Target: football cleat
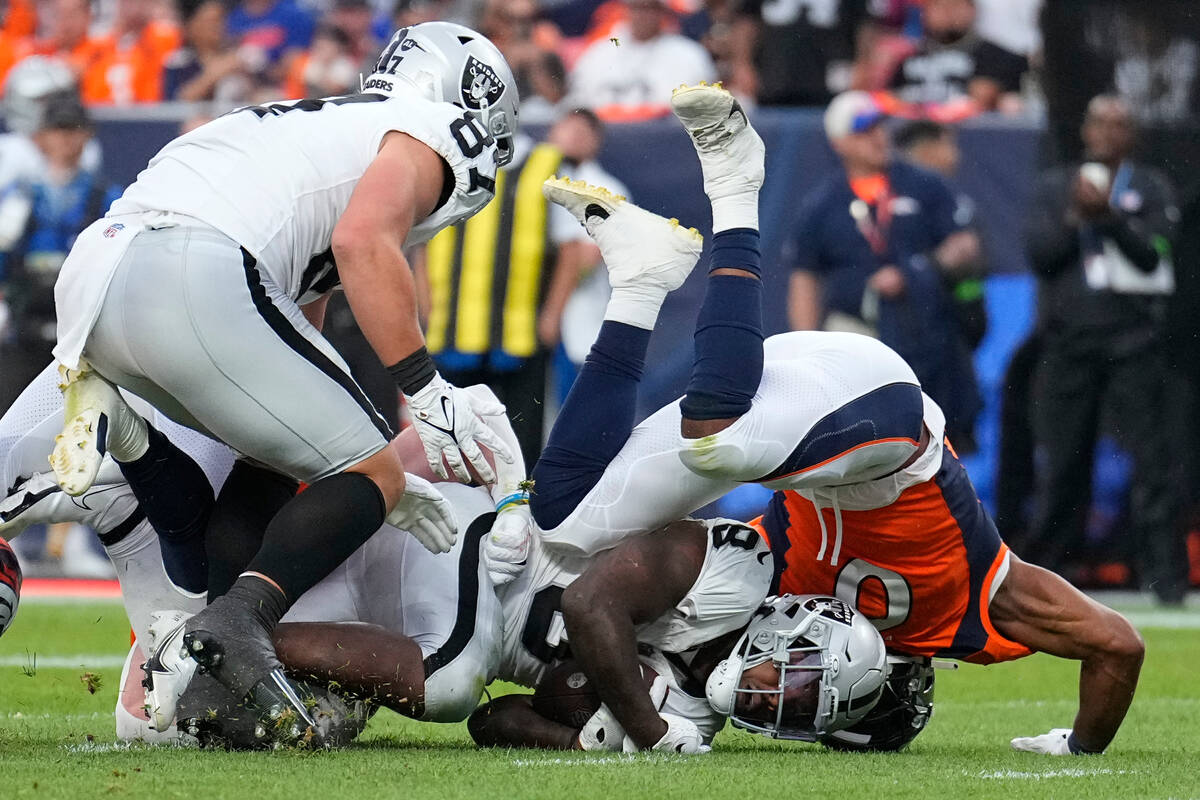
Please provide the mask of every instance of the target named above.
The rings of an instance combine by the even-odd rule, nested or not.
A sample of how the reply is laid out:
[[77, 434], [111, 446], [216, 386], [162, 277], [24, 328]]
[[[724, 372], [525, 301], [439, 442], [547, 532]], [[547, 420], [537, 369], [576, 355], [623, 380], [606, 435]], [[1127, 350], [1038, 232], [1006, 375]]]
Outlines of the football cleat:
[[59, 386], [64, 398], [64, 425], [49, 460], [60, 487], [69, 495], [78, 496], [87, 491], [95, 482], [105, 454], [110, 452], [117, 461], [132, 461], [145, 452], [148, 441], [147, 424], [124, 400], [114, 386], [93, 370], [87, 362], [81, 359], [79, 369], [73, 370], [59, 365], [61, 381]]
[[765, 172], [765, 146], [756, 131], [750, 125], [746, 115], [736, 98], [719, 84], [702, 83], [695, 86], [683, 85], [672, 91], [672, 109], [692, 140], [701, 162], [705, 191], [710, 200], [758, 191], [763, 183]]
[[83, 524], [97, 531], [104, 532], [127, 519], [137, 508], [137, 502], [115, 463], [108, 459], [102, 463], [97, 482], [79, 497], [73, 497], [62, 491], [53, 472], [39, 473], [17, 484], [0, 503], [0, 536], [12, 537], [31, 525], [67, 522]]
[[180, 611], [159, 611], [152, 613], [152, 622], [150, 628], [150, 655], [143, 666], [145, 677], [143, 684], [146, 690], [147, 708], [151, 729], [165, 733], [175, 721], [177, 703], [191, 681], [199, 665], [190, 656], [184, 645], [184, 627], [190, 615]]
[[600, 249], [608, 270], [610, 283], [614, 288], [630, 286], [653, 286], [672, 291], [682, 285], [696, 264], [703, 246], [703, 238], [695, 228], [685, 228], [675, 219], [667, 219], [644, 210], [604, 188], [564, 178], [552, 177], [543, 184], [543, 191], [547, 199], [565, 208], [582, 224]]

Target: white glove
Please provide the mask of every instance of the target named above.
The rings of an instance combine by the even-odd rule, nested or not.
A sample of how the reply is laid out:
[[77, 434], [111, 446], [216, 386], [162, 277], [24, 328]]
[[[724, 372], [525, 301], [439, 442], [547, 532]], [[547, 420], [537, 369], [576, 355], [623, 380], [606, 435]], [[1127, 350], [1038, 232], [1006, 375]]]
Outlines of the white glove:
[[[697, 726], [690, 720], [684, 717], [668, 713], [660, 713], [660, 717], [667, 723], [668, 729], [661, 739], [650, 748], [651, 750], [684, 754], [705, 754], [711, 751], [711, 747], [703, 743], [703, 737]], [[640, 748], [626, 735], [624, 743], [624, 752], [638, 752]]]
[[388, 524], [410, 533], [430, 551], [436, 554], [450, 551], [457, 539], [457, 523], [452, 506], [432, 484], [419, 476], [407, 472], [405, 493], [387, 517]]
[[624, 729], [616, 719], [607, 706], [602, 704], [583, 727], [578, 736], [581, 748], [586, 751], [605, 751], [618, 752], [622, 750], [623, 741], [627, 738]]
[[1043, 735], [1032, 737], [1019, 737], [1011, 740], [1012, 750], [1059, 756], [1072, 755], [1068, 745], [1068, 739], [1073, 729], [1057, 728]]
[[524, 569], [526, 565], [532, 532], [532, 525], [527, 506], [508, 508], [499, 513], [485, 542], [484, 549], [485, 564], [494, 586], [501, 586], [515, 579]]
[[421, 440], [429, 464], [434, 474], [448, 480], [452, 478], [443, 464], [443, 458], [454, 478], [461, 482], [470, 483], [472, 479], [463, 462], [464, 456], [486, 484], [495, 482], [495, 473], [484, 457], [479, 444], [488, 447], [498, 461], [511, 463], [513, 458], [509, 449], [493, 431], [480, 420], [473, 409], [469, 395], [437, 374], [429, 383], [414, 395], [404, 395], [412, 413], [414, 426]]

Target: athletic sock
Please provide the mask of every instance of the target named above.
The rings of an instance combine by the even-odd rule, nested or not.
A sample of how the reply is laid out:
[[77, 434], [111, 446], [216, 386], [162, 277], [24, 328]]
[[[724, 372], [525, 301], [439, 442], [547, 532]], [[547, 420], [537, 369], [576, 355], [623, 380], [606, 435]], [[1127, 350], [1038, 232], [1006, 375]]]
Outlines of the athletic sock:
[[[695, 355], [692, 373], [681, 407], [683, 418], [696, 420], [723, 419], [740, 417], [749, 411], [762, 375], [763, 362], [762, 283], [758, 277], [710, 274], [704, 302], [698, 316], [694, 339]], [[715, 234], [710, 271], [725, 268], [741, 269], [759, 275], [758, 231], [750, 228], [738, 228]]]
[[214, 501], [213, 490], [204, 472], [195, 461], [175, 445], [163, 434], [147, 424], [147, 449], [141, 457], [129, 462], [119, 462], [119, 466], [147, 518], [159, 535], [163, 562], [168, 576], [175, 585], [191, 593], [203, 593], [207, 588], [208, 569], [204, 535]]
[[331, 572], [374, 534], [385, 521], [386, 505], [382, 493], [373, 481], [363, 474], [346, 472], [321, 479], [285, 504], [267, 526], [262, 546], [257, 554], [247, 566], [246, 571], [259, 573], [271, 579], [283, 590], [288, 606]]
[[532, 515], [543, 529], [553, 529], [566, 518], [599, 480], [607, 466], [625, 444], [633, 428], [636, 410], [637, 393], [651, 333], [649, 329], [606, 319], [552, 428], [547, 444], [533, 470], [534, 488], [530, 503]]
[[225, 593], [261, 548], [266, 529], [278, 512], [297, 494], [298, 482], [266, 467], [238, 459], [218, 494], [206, 533], [206, 547], [208, 555], [208, 597], [211, 602]]

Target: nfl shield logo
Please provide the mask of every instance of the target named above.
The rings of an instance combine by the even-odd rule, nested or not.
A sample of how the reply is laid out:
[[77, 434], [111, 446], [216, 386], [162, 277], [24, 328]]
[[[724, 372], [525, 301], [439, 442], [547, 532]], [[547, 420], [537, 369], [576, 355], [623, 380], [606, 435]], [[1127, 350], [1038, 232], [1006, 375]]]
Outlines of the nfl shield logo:
[[103, 232], [103, 236], [110, 239], [115, 237], [119, 232], [125, 228], [125, 225], [121, 223], [114, 223], [106, 228]]

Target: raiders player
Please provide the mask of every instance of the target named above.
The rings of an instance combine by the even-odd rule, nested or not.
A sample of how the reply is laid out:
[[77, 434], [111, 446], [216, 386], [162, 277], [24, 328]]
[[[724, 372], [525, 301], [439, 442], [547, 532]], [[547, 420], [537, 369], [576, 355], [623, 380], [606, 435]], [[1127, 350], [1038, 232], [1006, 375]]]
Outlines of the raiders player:
[[[480, 549], [489, 531], [528, 527], [528, 506], [508, 502], [497, 515], [493, 500], [514, 496], [525, 473], [519, 458], [512, 463], [495, 462], [496, 480], [490, 490], [451, 483], [439, 484], [464, 531], [448, 554], [434, 555], [407, 533], [386, 525], [291, 607], [273, 636], [281, 659], [291, 673], [336, 681], [367, 699], [417, 719], [444, 722], [463, 721], [476, 706], [483, 686], [497, 673], [502, 615]], [[170, 631], [175, 622], [204, 608], [204, 587], [190, 591], [178, 585], [178, 569], [164, 560], [152, 522], [162, 527], [164, 520], [147, 520], [131, 488], [110, 459], [105, 459], [96, 484], [80, 499], [66, 495], [43, 470], [64, 413], [53, 364], [30, 385], [0, 420], [0, 480], [13, 487], [0, 503], [0, 535], [11, 538], [33, 523], [80, 522], [97, 530], [117, 570], [128, 615], [136, 635], [121, 680], [116, 711], [117, 737], [161, 742], [176, 738], [176, 727], [156, 732], [148, 726], [142, 680], [143, 645]], [[198, 676], [182, 698], [179, 730], [192, 733], [204, 742], [219, 741], [240, 746], [266, 746], [274, 742], [255, 736], [255, 721], [239, 711], [240, 700], [209, 676]], [[131, 397], [130, 403], [203, 468], [218, 490], [230, 472], [234, 454], [225, 446], [165, 419], [140, 399]], [[392, 443], [402, 459], [421, 459], [422, 447], [414, 430], [407, 430]], [[503, 413], [484, 418], [499, 440], [514, 447], [517, 439]], [[485, 386], [463, 389], [477, 409], [495, 409], [499, 402]], [[222, 712], [213, 719], [208, 708]]]
[[[260, 548], [232, 534], [207, 545], [210, 553], [229, 549], [241, 575], [205, 609], [163, 640], [153, 662], [150, 703], [158, 726], [169, 725], [177, 698], [201, 662], [238, 696], [250, 696], [268, 718], [289, 707], [302, 720], [305, 711], [285, 682], [269, 636], [286, 609], [375, 532], [385, 520], [418, 535], [431, 551], [448, 551], [454, 540], [454, 519], [444, 499], [427, 482], [406, 477], [401, 461], [387, 445], [390, 433], [318, 329], [328, 291], [342, 284], [358, 323], [408, 399], [427, 459], [436, 473], [468, 477], [463, 455], [486, 480], [493, 475], [476, 442], [485, 443], [503, 461], [511, 457], [472, 413], [466, 396], [440, 378], [423, 345], [416, 318], [413, 279], [402, 250], [479, 211], [493, 195], [495, 170], [510, 160], [518, 100], [512, 75], [499, 51], [477, 32], [440, 21], [400, 30], [385, 49], [361, 94], [248, 107], [226, 115], [166, 145], [105, 217], [80, 235], [55, 286], [59, 333], [55, 355], [64, 367], [67, 422], [51, 461], [61, 486], [72, 495], [87, 491], [106, 452], [132, 472], [151, 471], [183, 493], [201, 481], [196, 465], [125, 406], [112, 384], [127, 388], [187, 427], [211, 434], [245, 457], [231, 479], [234, 487], [270, 481], [254, 463], [310, 485], [270, 519]], [[177, 504], [177, 493], [157, 492], [138, 499], [144, 507]], [[205, 548], [192, 527], [183, 532], [198, 560]], [[224, 491], [212, 515], [223, 519]]]
[[[779, 491], [758, 526], [777, 566], [774, 590], [836, 593], [873, 617], [891, 649], [913, 657], [941, 656], [985, 663], [1022, 657], [1036, 650], [1081, 661], [1080, 706], [1073, 728], [1011, 742], [1014, 748], [1062, 755], [1100, 752], [1111, 742], [1133, 698], [1143, 654], [1142, 640], [1125, 618], [1088, 598], [1062, 579], [1012, 555], [981, 505], [945, 434], [945, 418], [898, 355], [874, 339], [850, 334], [799, 332], [762, 339], [756, 200], [762, 177], [762, 145], [731, 96], [715, 86], [678, 89], [673, 106], [694, 140], [713, 207], [714, 237], [707, 295], [696, 323], [696, 361], [685, 397], [665, 407], [633, 430], [632, 413], [649, 331], [635, 336], [606, 322], [574, 389], [563, 408], [534, 474], [539, 490], [531, 507], [546, 546], [571, 554], [598, 552], [714, 500], [742, 482], [758, 482]], [[576, 187], [562, 200], [594, 237], [612, 270], [645, 238], [610, 222], [628, 205], [591, 187]], [[576, 466], [595, 460], [611, 461], [615, 467], [596, 477]], [[870, 590], [871, 577], [883, 584], [886, 594]]]

